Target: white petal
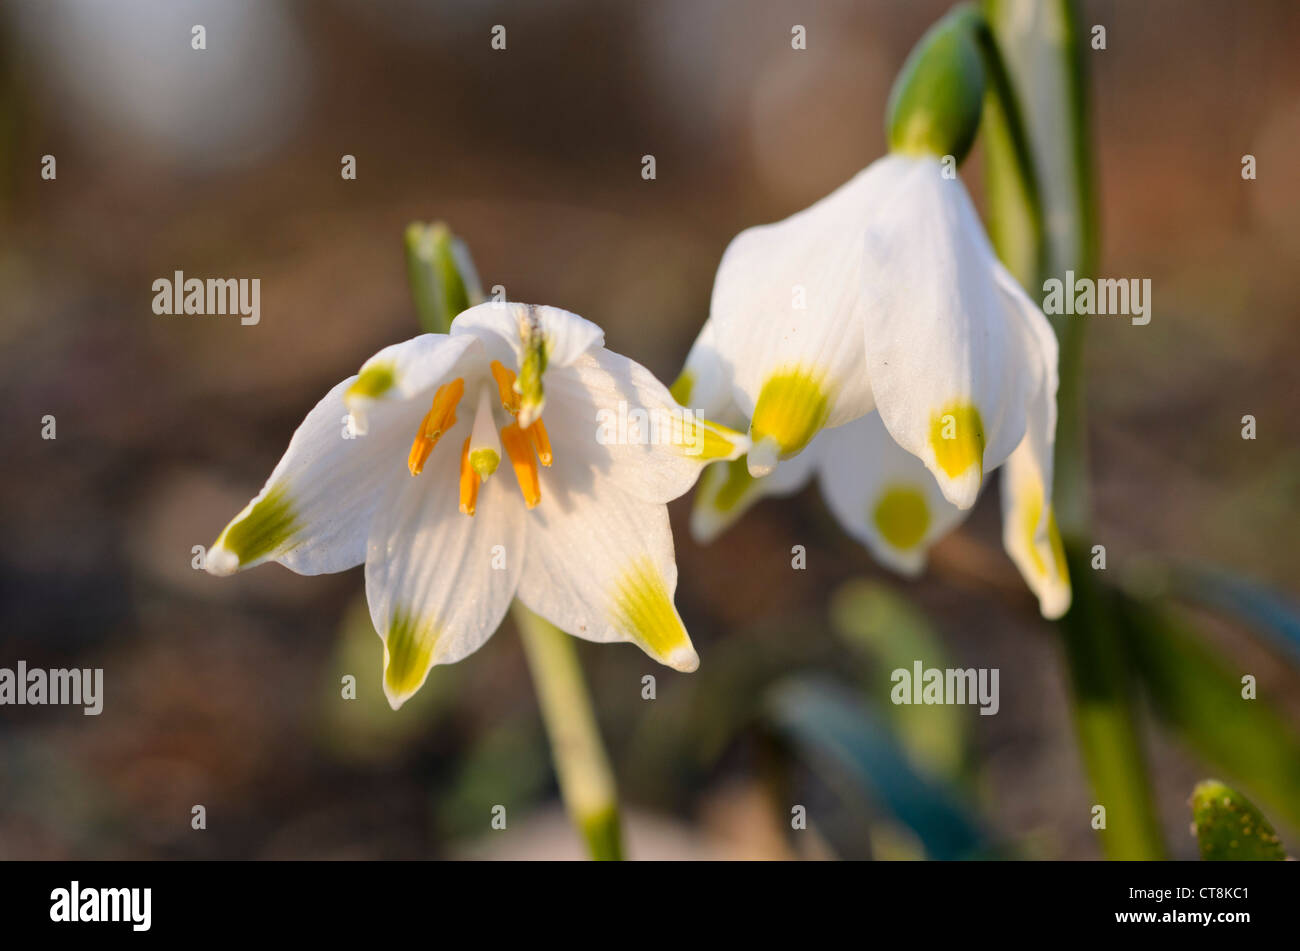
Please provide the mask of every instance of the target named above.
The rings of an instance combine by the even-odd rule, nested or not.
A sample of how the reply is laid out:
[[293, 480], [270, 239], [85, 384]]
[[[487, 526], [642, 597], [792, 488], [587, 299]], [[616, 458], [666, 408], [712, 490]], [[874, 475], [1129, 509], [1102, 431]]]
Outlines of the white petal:
[[713, 320], [706, 320], [686, 359], [682, 372], [671, 388], [672, 397], [681, 405], [692, 408], [708, 418], [721, 420], [732, 404], [732, 370], [718, 351], [714, 337]]
[[470, 308], [454, 318], [450, 331], [453, 337], [472, 335], [483, 341], [492, 357], [517, 372], [522, 355], [521, 321], [537, 319], [546, 342], [547, 364], [552, 367], [567, 366], [584, 353], [603, 344], [603, 332], [599, 326], [577, 315], [556, 307], [499, 301], [490, 301]]
[[[1001, 489], [1004, 547], [1039, 600], [1041, 613], [1050, 620], [1059, 617], [1068, 610], [1072, 597], [1070, 579], [1052, 503], [1053, 463], [1057, 411], [1056, 398], [1058, 386], [1058, 348], [1055, 335], [1042, 312], [1031, 304], [1019, 310], [1023, 329], [1043, 366], [1042, 384], [1030, 405], [1025, 436], [1003, 466]], [[1014, 277], [1002, 269], [997, 276], [1003, 286], [1016, 284]]]
[[570, 634], [598, 642], [631, 641], [656, 660], [683, 672], [696, 669], [699, 660], [672, 600], [678, 579], [666, 506], [638, 500], [595, 471], [568, 464], [558, 455], [553, 469], [542, 471], [541, 503], [532, 510], [523, 574], [517, 595], [525, 605]]
[[748, 440], [740, 433], [711, 422], [680, 406], [661, 382], [639, 363], [600, 347], [576, 358], [570, 366], [552, 369], [546, 374], [547, 408], [543, 417], [556, 458], [579, 462], [643, 501], [664, 503], [685, 493], [696, 481], [702, 468], [710, 462], [739, 457], [748, 447]]
[[790, 495], [800, 490], [811, 478], [828, 432], [822, 432], [804, 450], [791, 458], [780, 461], [770, 475], [756, 478], [749, 473], [746, 458], [709, 465], [702, 474], [693, 499], [690, 526], [692, 537], [702, 545], [713, 541], [762, 498]]
[[[1032, 425], [1031, 430], [1002, 467], [1001, 490], [1004, 547], [1024, 578], [1025, 582], [1038, 598], [1041, 612], [1045, 618], [1054, 619], [1068, 611], [1072, 597], [1071, 585], [1063, 548], [1051, 503], [1050, 477], [1045, 481], [1042, 463], [1043, 453], [1037, 448]], [[1041, 416], [1042, 409], [1031, 412], [1031, 418]]]
[[[755, 438], [769, 433], [785, 456], [802, 449], [821, 426], [838, 426], [872, 410], [872, 396], [867, 382], [862, 337], [866, 313], [872, 302], [862, 294], [862, 240], [868, 222], [886, 196], [881, 189], [888, 185], [888, 168], [878, 161], [818, 203], [780, 222], [745, 230], [730, 243], [719, 267], [713, 291], [710, 315], [718, 358], [734, 372], [733, 398], [744, 415], [753, 420]], [[772, 380], [798, 382], [792, 406], [777, 407], [774, 418], [767, 412], [753, 413]]]
[[384, 690], [395, 709], [421, 686], [433, 665], [454, 663], [478, 649], [498, 627], [515, 592], [524, 559], [526, 522], [523, 506], [513, 482], [499, 474], [487, 480], [480, 489], [474, 516], [459, 512], [459, 471], [462, 446], [470, 431], [469, 417], [460, 420], [438, 443], [419, 477], [408, 476], [376, 515], [370, 532], [366, 568], [366, 588], [372, 620], [384, 641]]
[[945, 499], [935, 478], [916, 457], [895, 444], [875, 412], [859, 420], [826, 433], [819, 466], [820, 484], [828, 505], [846, 531], [865, 545], [882, 564], [908, 576], [917, 574], [924, 568], [927, 548], [962, 521], [967, 514]]
[[[384, 493], [402, 478], [411, 441], [428, 406], [424, 396], [453, 374], [470, 372], [483, 357], [473, 340], [453, 341], [444, 335], [424, 335], [382, 350], [364, 364], [362, 373], [339, 383], [308, 413], [260, 493], [226, 527], [207, 555], [207, 571], [223, 576], [274, 559], [302, 575], [341, 571], [363, 562], [371, 519]], [[357, 427], [357, 407], [364, 404], [367, 426]]]
[[285, 453], [259, 494], [229, 523], [207, 554], [207, 571], [221, 576], [274, 559], [301, 575], [341, 571], [361, 563], [365, 558], [366, 538], [372, 516], [384, 492], [405, 470], [407, 448], [423, 411], [414, 404], [396, 404], [374, 414], [372, 430], [365, 436], [353, 432], [343, 395], [357, 378], [352, 376], [334, 387], [310, 412], [294, 434]]
[[444, 334], [425, 334], [385, 348], [366, 361], [359, 372], [354, 386], [345, 393], [345, 401], [353, 417], [353, 429], [360, 434], [368, 432], [370, 411], [378, 402], [395, 402], [422, 396], [431, 388], [445, 381], [458, 364], [463, 366], [473, 359], [472, 351], [480, 348], [473, 338], [454, 339]]
[[864, 288], [873, 302], [866, 321], [867, 364], [876, 406], [889, 432], [900, 445], [920, 458], [935, 475], [947, 499], [964, 509], [973, 504], [986, 473], [1002, 463], [1024, 435], [1026, 406], [1042, 382], [1042, 362], [1028, 348], [1017, 311], [1025, 305], [1034, 306], [1017, 286], [1007, 287], [997, 279], [997, 261], [960, 179], [945, 179], [939, 160], [890, 156], [893, 197], [879, 209], [866, 233]]

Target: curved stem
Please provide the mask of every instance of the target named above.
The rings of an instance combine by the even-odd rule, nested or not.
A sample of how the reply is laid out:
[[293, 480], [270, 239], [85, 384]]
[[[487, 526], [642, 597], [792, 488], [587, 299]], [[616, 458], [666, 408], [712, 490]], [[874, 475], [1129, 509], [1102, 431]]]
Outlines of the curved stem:
[[615, 782], [599, 732], [573, 639], [516, 601], [511, 610], [521, 635], [551, 747], [559, 785], [571, 819], [582, 834], [592, 857], [598, 860], [618, 860], [622, 858], [621, 833]]

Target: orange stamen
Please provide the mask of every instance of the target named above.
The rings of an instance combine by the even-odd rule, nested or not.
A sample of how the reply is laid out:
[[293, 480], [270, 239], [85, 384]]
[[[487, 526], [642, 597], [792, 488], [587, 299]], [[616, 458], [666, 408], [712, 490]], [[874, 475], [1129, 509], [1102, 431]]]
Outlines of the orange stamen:
[[516, 379], [516, 374], [499, 361], [493, 360], [490, 366], [492, 374], [498, 386], [500, 396], [503, 407], [513, 415], [517, 415], [520, 408], [520, 396], [512, 389]]
[[460, 494], [459, 509], [461, 513], [471, 516], [475, 514], [476, 503], [480, 482], [478, 474], [469, 463], [469, 456], [471, 437], [467, 437], [463, 446], [460, 465], [460, 477], [459, 486]]
[[521, 429], [517, 423], [511, 423], [501, 430], [501, 441], [510, 460], [526, 504], [530, 509], [536, 506], [540, 500], [540, 489], [538, 467], [529, 438]]
[[419, 475], [438, 441], [456, 422], [455, 410], [464, 392], [464, 381], [460, 377], [439, 387], [434, 396], [430, 410], [425, 414], [412, 445], [408, 458], [408, 468], [412, 476]]
[[539, 418], [525, 431], [532, 446], [536, 451], [539, 460], [542, 466], [551, 467], [553, 457], [548, 435], [543, 420]]

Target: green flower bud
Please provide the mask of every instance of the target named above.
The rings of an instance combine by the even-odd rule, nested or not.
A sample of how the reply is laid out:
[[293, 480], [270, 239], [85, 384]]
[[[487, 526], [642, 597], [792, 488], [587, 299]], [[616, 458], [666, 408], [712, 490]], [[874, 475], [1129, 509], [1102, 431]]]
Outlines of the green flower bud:
[[1206, 860], [1281, 860], [1286, 857], [1280, 839], [1272, 827], [1255, 806], [1239, 793], [1217, 780], [1206, 780], [1196, 786], [1191, 801], [1194, 826], [1202, 858]]
[[978, 36], [987, 27], [980, 13], [969, 4], [962, 4], [951, 11], [927, 31], [909, 55], [892, 88], [886, 112], [886, 134], [891, 151], [911, 155], [953, 156], [960, 163], [971, 148], [978, 130], [984, 94], [985, 72]]

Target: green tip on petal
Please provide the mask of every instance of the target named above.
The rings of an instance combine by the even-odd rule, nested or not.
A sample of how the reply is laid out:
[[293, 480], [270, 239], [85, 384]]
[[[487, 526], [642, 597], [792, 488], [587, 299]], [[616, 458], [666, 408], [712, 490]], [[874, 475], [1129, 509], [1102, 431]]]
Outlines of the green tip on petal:
[[1197, 837], [1202, 860], [1282, 860], [1287, 858], [1279, 837], [1270, 824], [1253, 804], [1238, 792], [1218, 780], [1206, 780], [1196, 785], [1190, 802], [1193, 818], [1193, 829]]
[[925, 494], [919, 489], [912, 486], [899, 485], [887, 488], [880, 496], [872, 510], [872, 519], [882, 538], [891, 546], [902, 551], [908, 551], [917, 547], [924, 539], [930, 524], [930, 510]]
[[750, 435], [754, 445], [750, 452], [749, 472], [757, 477], [770, 472], [778, 458], [786, 458], [800, 452], [825, 425], [830, 413], [831, 396], [821, 376], [802, 367], [776, 372], [765, 381], [759, 393], [751, 420]]
[[521, 317], [519, 324], [522, 352], [519, 371], [513, 387], [520, 396], [519, 425], [525, 429], [540, 417], [545, 403], [543, 376], [547, 367], [549, 354], [545, 336], [535, 313], [530, 307], [527, 314]]
[[980, 14], [971, 4], [962, 4], [951, 11], [928, 30], [910, 53], [891, 90], [886, 113], [886, 133], [891, 151], [910, 155], [953, 156], [959, 164], [971, 149], [979, 127], [985, 87], [985, 72], [977, 31], [988, 28]]
[[663, 664], [683, 672], [692, 672], [698, 668], [699, 658], [677, 613], [662, 576], [657, 567], [647, 559], [635, 561], [619, 578], [613, 594], [613, 613], [618, 626], [651, 656]]
[[981, 414], [972, 403], [953, 403], [931, 415], [930, 442], [938, 466], [950, 478], [955, 479], [966, 473], [973, 467], [977, 467], [979, 476], [982, 480], [985, 437]]
[[247, 567], [272, 555], [283, 552], [298, 529], [298, 518], [286, 489], [282, 486], [274, 486], [252, 503], [225, 528], [208, 553], [205, 566], [209, 573], [216, 575], [228, 575], [243, 567]]
[[384, 655], [384, 690], [391, 706], [395, 711], [423, 685], [433, 664], [433, 657], [438, 637], [437, 629], [431, 622], [418, 618], [408, 611], [399, 608], [393, 612], [385, 642]]
[[688, 370], [684, 370], [669, 388], [670, 394], [677, 403], [682, 406], [688, 406], [694, 387], [694, 374]]
[[376, 399], [382, 396], [392, 388], [396, 381], [395, 367], [391, 363], [381, 362], [363, 367], [356, 379], [348, 388], [344, 395], [345, 403], [359, 398]]

